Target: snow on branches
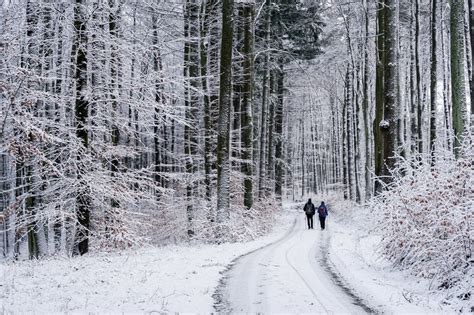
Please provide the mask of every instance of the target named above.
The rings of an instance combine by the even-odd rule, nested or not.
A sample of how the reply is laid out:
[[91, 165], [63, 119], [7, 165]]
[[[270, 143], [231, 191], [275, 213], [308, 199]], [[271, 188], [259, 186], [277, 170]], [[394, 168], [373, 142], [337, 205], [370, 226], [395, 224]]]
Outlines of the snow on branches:
[[449, 289], [456, 297], [463, 299], [469, 298], [473, 273], [474, 259], [473, 255], [474, 245], [474, 150], [471, 139], [466, 139], [462, 148], [462, 154], [457, 160], [451, 152], [442, 152], [437, 154], [435, 166], [430, 166], [430, 156], [418, 156], [411, 160], [400, 159], [393, 173], [394, 180], [390, 188], [382, 193], [372, 201], [371, 208], [378, 218], [378, 228], [383, 235], [381, 250], [396, 266], [410, 271], [419, 276], [432, 279], [437, 288]]

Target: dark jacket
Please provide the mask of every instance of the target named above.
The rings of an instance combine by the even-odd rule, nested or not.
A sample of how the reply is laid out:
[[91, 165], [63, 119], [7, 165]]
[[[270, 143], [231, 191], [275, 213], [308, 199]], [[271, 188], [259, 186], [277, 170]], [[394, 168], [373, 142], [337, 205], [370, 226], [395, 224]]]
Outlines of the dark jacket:
[[316, 210], [314, 204], [310, 202], [307, 202], [304, 207], [303, 211], [309, 216], [313, 216], [314, 215], [316, 211], [314, 210]]

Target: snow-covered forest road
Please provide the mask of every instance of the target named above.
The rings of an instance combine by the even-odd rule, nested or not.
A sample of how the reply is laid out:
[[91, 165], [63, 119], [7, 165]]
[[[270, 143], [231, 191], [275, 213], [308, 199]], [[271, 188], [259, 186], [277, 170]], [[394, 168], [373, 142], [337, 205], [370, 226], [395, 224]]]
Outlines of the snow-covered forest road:
[[276, 312], [307, 313], [362, 313], [373, 312], [360, 298], [343, 285], [337, 273], [328, 264], [328, 244], [330, 236], [330, 221], [328, 230], [321, 231], [316, 216], [313, 230], [308, 230], [305, 219], [301, 212], [295, 212], [295, 221], [288, 233], [281, 239], [269, 245], [242, 256], [234, 261], [225, 274], [215, 295], [217, 311], [231, 312], [272, 313]]

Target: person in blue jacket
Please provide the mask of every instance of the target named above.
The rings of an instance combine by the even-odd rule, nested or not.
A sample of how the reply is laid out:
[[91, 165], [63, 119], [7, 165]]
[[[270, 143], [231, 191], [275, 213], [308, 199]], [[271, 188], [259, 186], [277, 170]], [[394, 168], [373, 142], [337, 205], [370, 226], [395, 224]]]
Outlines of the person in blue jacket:
[[328, 211], [326, 206], [324, 202], [323, 200], [318, 208], [318, 213], [321, 229], [322, 230], [326, 229], [325, 228], [325, 222], [326, 218], [328, 215]]

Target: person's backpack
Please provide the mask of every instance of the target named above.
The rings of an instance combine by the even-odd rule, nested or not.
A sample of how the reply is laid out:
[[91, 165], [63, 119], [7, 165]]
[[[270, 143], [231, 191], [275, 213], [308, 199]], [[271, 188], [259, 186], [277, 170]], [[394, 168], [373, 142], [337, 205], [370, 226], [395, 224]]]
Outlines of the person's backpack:
[[312, 204], [307, 203], [305, 206], [305, 213], [308, 215], [314, 215], [315, 213], [314, 205]]
[[318, 212], [319, 216], [323, 216], [322, 217], [326, 216], [326, 208], [324, 206], [320, 206], [318, 209]]

